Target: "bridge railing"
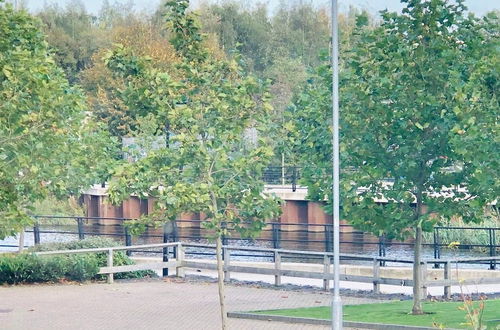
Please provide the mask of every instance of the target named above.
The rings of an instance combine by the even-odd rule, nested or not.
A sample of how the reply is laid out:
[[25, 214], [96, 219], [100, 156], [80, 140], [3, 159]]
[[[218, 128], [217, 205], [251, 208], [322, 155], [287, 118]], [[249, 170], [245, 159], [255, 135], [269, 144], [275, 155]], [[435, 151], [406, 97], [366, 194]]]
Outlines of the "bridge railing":
[[300, 177], [301, 169], [300, 167], [292, 166], [284, 166], [286, 167], [278, 166], [269, 166], [264, 169], [262, 180], [267, 184], [272, 185], [291, 186], [292, 191], [296, 191]]

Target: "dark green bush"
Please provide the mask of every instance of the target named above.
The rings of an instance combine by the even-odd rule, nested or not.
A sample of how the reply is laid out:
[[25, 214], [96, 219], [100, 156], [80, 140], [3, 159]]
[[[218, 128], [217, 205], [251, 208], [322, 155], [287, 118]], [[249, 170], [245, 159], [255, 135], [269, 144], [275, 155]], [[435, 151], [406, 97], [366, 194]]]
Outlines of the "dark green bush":
[[[115, 241], [108, 238], [96, 237], [81, 240], [58, 243], [50, 243], [38, 245], [30, 248], [30, 251], [39, 252], [44, 251], [67, 250], [114, 247], [120, 245]], [[144, 271], [140, 271], [121, 273], [117, 273], [113, 276], [117, 279], [133, 278], [152, 277], [157, 275], [152, 271], [146, 270]], [[130, 265], [135, 263], [127, 256], [125, 252], [118, 251], [113, 254], [113, 262], [115, 266]], [[93, 254], [97, 260], [97, 268], [107, 266], [107, 252], [97, 253]], [[104, 275], [94, 275], [92, 279], [102, 279]], [[79, 264], [80, 268], [84, 264]], [[80, 269], [84, 274], [83, 269]]]
[[97, 263], [97, 257], [92, 255], [52, 256], [39, 256], [29, 253], [23, 253], [21, 254], [4, 254], [0, 256], [0, 283], [16, 284], [21, 283], [46, 282], [54, 282], [64, 278], [76, 281], [84, 281], [89, 280], [95, 277], [99, 271], [99, 267]]
[[96, 277], [100, 267], [98, 259], [95, 254], [81, 254], [79, 255], [72, 255], [68, 256], [68, 265], [71, 265], [66, 269], [65, 276], [68, 280], [80, 281], [84, 281], [89, 280]]
[[12, 284], [16, 283], [25, 282], [29, 280], [32, 276], [33, 270], [36, 266], [37, 259], [35, 256], [27, 254], [19, 255], [9, 254], [5, 254], [0, 257], [0, 283], [7, 283]]
[[94, 237], [88, 238], [82, 240], [78, 240], [66, 242], [46, 243], [34, 246], [30, 248], [30, 251], [37, 252], [47, 251], [64, 250], [86, 249], [93, 248], [99, 248], [114, 247], [118, 246], [118, 243], [112, 239], [100, 237]]
[[[61, 243], [51, 243], [38, 245], [29, 249], [26, 253], [16, 254], [0, 254], [0, 284], [5, 283], [9, 284], [43, 282], [54, 282], [64, 279], [76, 281], [84, 281], [94, 279], [102, 279], [103, 275], [98, 274], [99, 268], [107, 265], [107, 253], [74, 254], [70, 255], [42, 256], [37, 256], [33, 252], [95, 248], [112, 247], [118, 245], [115, 241], [105, 238], [90, 238], [84, 240]], [[134, 271], [136, 272], [119, 273], [115, 274], [115, 278], [137, 278], [149, 276], [156, 276], [153, 271]], [[114, 252], [114, 266], [129, 265], [134, 263], [123, 251]]]

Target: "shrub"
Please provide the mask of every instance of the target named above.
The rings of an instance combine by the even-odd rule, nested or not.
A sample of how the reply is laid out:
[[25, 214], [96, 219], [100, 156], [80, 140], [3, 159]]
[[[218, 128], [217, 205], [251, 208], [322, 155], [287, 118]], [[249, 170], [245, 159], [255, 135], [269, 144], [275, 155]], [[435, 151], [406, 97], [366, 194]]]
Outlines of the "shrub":
[[99, 270], [99, 263], [98, 259], [95, 254], [83, 254], [79, 255], [72, 255], [68, 256], [67, 261], [69, 266], [65, 273], [65, 278], [76, 281], [84, 281], [89, 280], [96, 277]]
[[34, 246], [30, 248], [30, 251], [39, 252], [45, 251], [66, 250], [84, 249], [97, 248], [102, 248], [113, 247], [118, 246], [118, 243], [112, 239], [100, 237], [93, 237], [80, 240], [76, 240], [74, 241], [64, 242], [46, 243]]
[[[108, 238], [96, 237], [79, 240], [60, 243], [50, 243], [38, 245], [31, 248], [29, 250], [39, 252], [44, 251], [67, 250], [114, 247], [120, 245], [115, 241]], [[143, 271], [139, 271], [122, 273], [118, 273], [113, 276], [117, 279], [133, 278], [152, 277], [157, 275], [152, 271], [147, 270]], [[118, 251], [113, 253], [113, 262], [115, 266], [130, 265], [135, 263], [127, 256], [125, 252]], [[107, 265], [107, 252], [95, 253], [94, 255], [97, 259], [97, 263], [98, 267], [103, 267]], [[102, 279], [103, 275], [95, 275], [94, 279]]]
[[77, 281], [82, 281], [89, 280], [97, 275], [99, 269], [96, 256], [88, 255], [57, 256], [53, 257], [45, 256], [40, 256], [30, 253], [23, 253], [21, 254], [5, 254], [0, 257], [0, 283], [16, 284], [21, 283], [46, 282], [54, 282], [64, 278]]
[[[16, 254], [0, 254], [0, 284], [5, 283], [9, 284], [43, 282], [54, 282], [64, 279], [76, 281], [85, 281], [93, 279], [102, 279], [103, 275], [98, 274], [99, 268], [107, 265], [107, 253], [95, 253], [49, 256], [38, 256], [32, 252], [63, 250], [70, 250], [92, 248], [114, 247], [118, 243], [110, 239], [97, 237], [78, 241], [74, 241], [62, 243], [51, 243], [38, 245], [29, 249], [26, 253]], [[153, 271], [136, 271], [131, 272], [115, 274], [115, 278], [136, 278], [156, 275]], [[114, 252], [114, 265], [118, 266], [125, 265], [130, 265], [134, 263], [123, 251]]]

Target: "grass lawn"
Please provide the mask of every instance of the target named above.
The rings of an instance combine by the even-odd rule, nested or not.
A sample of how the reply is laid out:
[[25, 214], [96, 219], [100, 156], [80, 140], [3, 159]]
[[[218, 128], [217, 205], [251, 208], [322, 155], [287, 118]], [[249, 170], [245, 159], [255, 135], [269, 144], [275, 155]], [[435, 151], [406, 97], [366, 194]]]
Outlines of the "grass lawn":
[[[412, 301], [395, 301], [397, 302], [367, 304], [359, 305], [346, 305], [343, 310], [344, 316], [344, 320], [349, 321], [407, 325], [431, 327], [442, 325], [448, 328], [467, 328], [466, 312], [458, 308], [464, 304], [459, 302], [423, 302], [424, 311], [428, 314], [416, 316], [410, 314], [412, 306]], [[331, 313], [330, 307], [319, 307], [260, 311], [254, 312], [260, 314], [325, 319], [330, 319]], [[484, 324], [488, 325], [488, 329], [500, 329], [500, 299], [495, 300], [486, 300], [482, 319]], [[479, 306], [479, 302], [474, 302], [475, 309]]]

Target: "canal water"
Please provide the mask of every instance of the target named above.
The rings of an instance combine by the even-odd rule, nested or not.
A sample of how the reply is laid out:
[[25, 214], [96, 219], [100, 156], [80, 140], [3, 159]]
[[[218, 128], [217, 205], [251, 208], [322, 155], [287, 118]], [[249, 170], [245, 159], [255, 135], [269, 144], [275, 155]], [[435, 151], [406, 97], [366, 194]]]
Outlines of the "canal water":
[[[301, 230], [294, 231], [280, 231], [278, 247], [283, 249], [313, 251], [326, 251], [327, 248], [331, 248], [331, 243], [326, 243], [327, 239], [324, 232], [313, 232]], [[341, 233], [340, 238], [340, 247], [341, 253], [353, 254], [367, 256], [379, 256], [379, 239], [371, 235], [356, 231]], [[40, 239], [42, 243], [71, 241], [79, 239], [77, 226], [67, 225], [40, 226]], [[277, 236], [272, 230], [268, 229], [263, 231], [257, 239], [239, 239], [235, 237], [227, 237], [225, 244], [234, 246], [268, 248], [275, 247]], [[84, 226], [85, 237], [108, 237], [125, 245], [124, 227], [120, 225], [109, 225], [105, 226], [88, 224]], [[177, 240], [185, 242], [207, 244], [213, 244], [213, 242], [206, 238], [210, 233], [202, 228], [185, 228], [179, 227], [177, 231]], [[413, 255], [413, 247], [411, 243], [405, 242], [388, 242], [385, 247], [385, 256], [398, 259], [411, 259]], [[143, 235], [132, 238], [132, 245], [163, 242], [163, 229], [148, 229]], [[487, 256], [487, 252], [475, 250], [456, 250], [442, 249], [441, 258], [448, 258], [482, 256]], [[17, 251], [18, 237], [11, 237], [0, 241], [0, 251]], [[235, 254], [234, 259], [242, 260], [269, 259], [261, 254], [250, 251], [242, 251]], [[33, 230], [27, 230], [25, 234], [25, 246], [34, 246], [34, 237]], [[434, 250], [432, 246], [423, 246], [423, 258], [428, 259], [434, 258]], [[190, 249], [191, 253], [201, 255], [207, 258], [213, 258], [212, 251], [199, 249]], [[477, 265], [482, 267], [486, 265]]]

